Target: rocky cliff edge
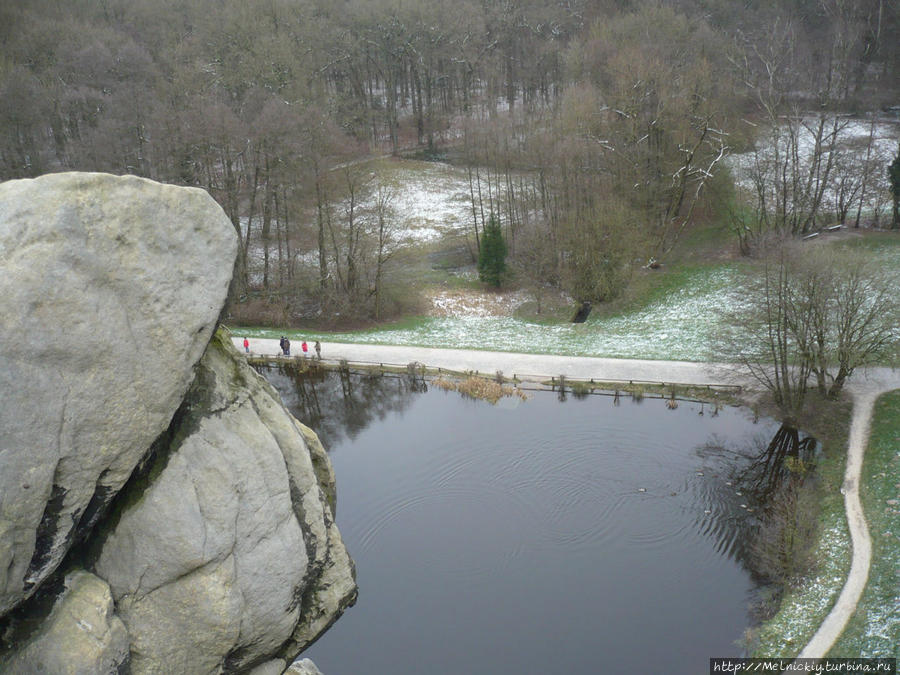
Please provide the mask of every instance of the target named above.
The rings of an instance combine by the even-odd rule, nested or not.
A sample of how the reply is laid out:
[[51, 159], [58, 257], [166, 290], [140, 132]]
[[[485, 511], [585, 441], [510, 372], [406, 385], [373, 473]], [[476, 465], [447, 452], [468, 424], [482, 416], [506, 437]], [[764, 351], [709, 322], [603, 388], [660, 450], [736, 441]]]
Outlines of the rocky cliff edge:
[[227, 293], [237, 248], [236, 232], [216, 203], [202, 190], [162, 185], [134, 177], [71, 173], [0, 183], [0, 385], [5, 395], [0, 421], [0, 672], [167, 673], [274, 672], [291, 661], [356, 599], [354, 570], [333, 520], [333, 474], [319, 441], [284, 409], [276, 393], [214, 329]]

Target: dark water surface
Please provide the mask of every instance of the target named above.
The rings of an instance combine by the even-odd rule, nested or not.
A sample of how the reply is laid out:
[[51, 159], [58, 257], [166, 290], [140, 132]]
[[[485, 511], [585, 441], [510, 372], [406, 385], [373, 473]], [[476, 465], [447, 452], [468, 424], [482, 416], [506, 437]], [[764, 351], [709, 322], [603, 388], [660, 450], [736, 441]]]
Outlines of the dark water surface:
[[713, 416], [711, 407], [685, 401], [672, 411], [659, 399], [632, 400], [595, 396], [561, 402], [555, 392], [536, 392], [524, 403], [505, 399], [495, 406], [431, 388], [404, 378], [329, 377], [314, 387], [276, 371], [265, 372], [296, 416], [320, 432], [336, 471], [338, 490], [337, 521], [358, 571], [359, 601], [306, 653], [326, 675], [601, 673], [707, 673], [709, 657], [741, 654], [736, 644], [748, 624], [747, 607], [754, 584], [741, 562], [751, 504], [734, 481], [748, 458], [722, 447], [740, 447], [773, 435], [778, 425], [766, 419], [754, 424], [746, 410], [726, 407]]

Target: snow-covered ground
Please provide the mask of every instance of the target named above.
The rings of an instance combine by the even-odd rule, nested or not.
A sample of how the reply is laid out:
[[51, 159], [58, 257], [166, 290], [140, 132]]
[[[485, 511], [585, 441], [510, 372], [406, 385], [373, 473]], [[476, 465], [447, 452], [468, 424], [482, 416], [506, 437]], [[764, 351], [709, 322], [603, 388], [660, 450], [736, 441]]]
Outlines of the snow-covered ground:
[[[713, 357], [714, 344], [725, 328], [721, 310], [738, 307], [742, 299], [737, 268], [725, 267], [696, 272], [684, 287], [632, 314], [600, 319], [591, 318], [584, 324], [544, 325], [513, 318], [516, 307], [530, 299], [525, 292], [499, 294], [486, 291], [436, 289], [427, 291], [428, 315], [410, 327], [338, 334], [321, 334], [321, 339], [355, 342], [637, 358], [701, 360]], [[392, 245], [400, 247], [459, 240], [470, 229], [473, 217], [466, 171], [445, 163], [390, 159], [371, 164], [378, 184], [391, 193]], [[842, 133], [842, 152], [864, 152], [871, 126], [864, 120], [847, 120]], [[900, 125], [880, 122], [875, 128], [875, 151], [886, 163], [896, 151]], [[295, 262], [314, 271], [318, 264], [318, 251], [297, 249]], [[752, 155], [738, 155], [731, 160], [740, 180], [746, 181], [746, 171]], [[251, 252], [252, 279], [260, 279], [261, 250], [256, 246]], [[887, 170], [873, 171], [872, 180], [884, 191]], [[808, 157], [812, 147], [809, 135], [803, 135], [801, 147]], [[371, 197], [361, 205], [361, 213], [373, 206]]]
[[436, 241], [449, 235], [458, 234], [471, 227], [473, 218], [468, 183], [465, 171], [445, 163], [417, 161], [405, 161], [390, 167], [387, 173], [388, 184], [394, 195], [391, 205], [396, 217], [395, 234], [398, 241], [406, 243]]
[[[445, 163], [408, 160], [388, 160], [372, 164], [375, 179], [369, 186], [371, 190], [355, 207], [356, 216], [374, 239], [377, 220], [374, 216], [379, 187], [387, 197], [388, 222], [386, 247], [388, 251], [460, 237], [472, 228], [473, 216], [467, 176], [465, 171]], [[295, 241], [292, 252], [295, 268], [315, 270], [319, 265], [318, 248], [307, 248]], [[255, 285], [261, 284], [264, 259], [263, 246], [253, 236], [248, 257], [250, 268], [250, 282]], [[270, 246], [270, 274], [277, 274], [277, 243], [273, 236]], [[335, 206], [335, 215], [338, 220], [342, 217], [343, 205], [338, 202]], [[246, 236], [247, 223], [245, 218], [241, 220], [242, 236]], [[259, 228], [258, 215], [254, 220], [254, 229]], [[328, 248], [329, 260], [334, 252]]]
[[[508, 294], [480, 293], [472, 291], [440, 291], [431, 295], [432, 315], [418, 321], [414, 325], [360, 332], [336, 333], [302, 332], [303, 338], [330, 341], [486, 350], [647, 359], [704, 360], [714, 358], [713, 348], [720, 332], [725, 329], [722, 313], [723, 307], [736, 307], [741, 303], [739, 273], [735, 268], [721, 267], [713, 269], [697, 271], [683, 288], [651, 304], [640, 311], [610, 318], [590, 318], [583, 324], [538, 324], [512, 317], [512, 310], [528, 298], [523, 292]], [[253, 337], [268, 337], [268, 331], [242, 331]]]
[[516, 291], [507, 293], [484, 292], [472, 290], [449, 290], [439, 289], [425, 293], [430, 306], [429, 315], [436, 317], [457, 317], [461, 316], [484, 317], [511, 316], [518, 307], [530, 299], [530, 295], [523, 291]]
[[[852, 209], [855, 213], [861, 191], [859, 185], [867, 158], [871, 168], [862, 205], [863, 211], [869, 214], [886, 209], [889, 200], [887, 167], [897, 154], [900, 135], [900, 122], [888, 119], [836, 118], [836, 128], [830, 119], [826, 122], [822, 143], [823, 149], [830, 145], [830, 134], [835, 130], [836, 140], [834, 161], [829, 178], [829, 186], [824, 191], [822, 207], [824, 211], [836, 211], [842, 184], [845, 198], [856, 182], [857, 195], [852, 201]], [[749, 196], [755, 195], [754, 175], [768, 176], [769, 183], [774, 179], [776, 147], [780, 158], [778, 164], [792, 166], [792, 143], [787, 126], [777, 128], [777, 133], [761, 131], [758, 150], [729, 156], [726, 163], [732, 170], [738, 187]], [[806, 178], [816, 149], [816, 119], [809, 117], [796, 126], [796, 168], [802, 180]], [[774, 193], [769, 195], [770, 204], [778, 203]], [[795, 195], [799, 199], [803, 200], [803, 195]], [[870, 137], [872, 142], [868, 149]]]

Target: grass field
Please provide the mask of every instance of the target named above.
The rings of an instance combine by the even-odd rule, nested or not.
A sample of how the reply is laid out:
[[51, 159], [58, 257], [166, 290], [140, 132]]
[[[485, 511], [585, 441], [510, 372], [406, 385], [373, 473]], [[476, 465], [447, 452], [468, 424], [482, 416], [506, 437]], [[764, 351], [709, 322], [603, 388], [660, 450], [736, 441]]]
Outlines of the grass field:
[[[558, 309], [539, 320], [520, 316], [478, 316], [461, 313], [449, 316], [424, 316], [408, 317], [399, 322], [366, 330], [335, 332], [254, 328], [235, 329], [251, 337], [276, 337], [284, 333], [293, 339], [315, 339], [325, 342], [352, 342], [531, 353], [552, 353], [561, 355], [696, 361], [717, 360], [716, 342], [728, 333], [728, 314], [740, 311], [744, 298], [742, 275], [751, 263], [743, 261], [719, 261], [706, 264], [688, 263], [674, 265], [662, 271], [642, 271], [624, 297], [609, 305], [597, 308], [584, 324], [572, 324], [561, 318], [572, 314], [571, 308]], [[885, 269], [900, 270], [900, 236], [889, 234], [880, 234], [860, 240], [851, 239], [836, 245], [866, 249]], [[460, 281], [454, 287], [473, 289], [478, 282]]]

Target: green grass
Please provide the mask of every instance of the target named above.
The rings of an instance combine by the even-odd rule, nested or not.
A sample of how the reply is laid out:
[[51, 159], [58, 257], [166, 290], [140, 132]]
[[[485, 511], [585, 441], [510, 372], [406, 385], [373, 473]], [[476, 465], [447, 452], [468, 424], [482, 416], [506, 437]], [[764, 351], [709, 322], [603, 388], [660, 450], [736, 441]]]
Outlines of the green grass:
[[[535, 315], [534, 307], [521, 307], [514, 317], [428, 317], [418, 316], [364, 330], [325, 331], [312, 326], [293, 330], [248, 328], [241, 330], [252, 337], [277, 337], [281, 334], [326, 342], [359, 342], [427, 347], [557, 354], [561, 355], [701, 361], [718, 359], [716, 345], [722, 335], [729, 334], [723, 309], [739, 307], [743, 299], [742, 274], [754, 261], [724, 261], [713, 256], [687, 259], [673, 256], [673, 262], [657, 270], [638, 270], [626, 292], [613, 302], [597, 305], [585, 324], [569, 324], [574, 308], [563, 303], [547, 304], [541, 316]], [[406, 267], [419, 273], [430, 267], [424, 280], [421, 275], [415, 277], [416, 288], [475, 289], [481, 286], [476, 280], [454, 274], [457, 254], [429, 246], [422, 247], [435, 255], [437, 267], [411, 261]], [[864, 247], [889, 272], [900, 268], [900, 237], [890, 233], [876, 233], [865, 236], [833, 241], [838, 247]], [[701, 238], [715, 236], [707, 231]]]
[[663, 302], [673, 295], [701, 284], [710, 276], [720, 271], [732, 272], [745, 266], [741, 263], [727, 262], [712, 262], [706, 263], [685, 262], [663, 267], [657, 270], [641, 269], [633, 277], [630, 284], [621, 297], [607, 304], [596, 307], [593, 317], [623, 317], [631, 313], [640, 312], [656, 304]]
[[[875, 251], [897, 251], [900, 246], [900, 230], [893, 231], [889, 230], [875, 231], [870, 231], [862, 230], [865, 236], [855, 237], [851, 237], [837, 243], [839, 247], [844, 245], [854, 247], [858, 247]], [[858, 231], [851, 228], [845, 230], [851, 234]]]
[[723, 217], [721, 221], [709, 222], [697, 222], [683, 232], [671, 256], [667, 256], [665, 262], [706, 259], [724, 250], [737, 249], [737, 238]]
[[872, 541], [872, 561], [867, 584], [862, 597], [844, 632], [830, 652], [831, 657], [887, 657], [900, 658], [900, 389], [880, 397], [875, 407], [869, 444], [865, 456], [861, 481], [861, 495]]
[[562, 302], [556, 297], [552, 296], [547, 298], [542, 302], [541, 313], [537, 314], [537, 303], [533, 300], [527, 301], [515, 309], [515, 318], [524, 322], [547, 326], [559, 325], [569, 323], [576, 311], [576, 304], [569, 302]]
[[421, 278], [422, 286], [427, 287], [438, 288], [446, 290], [481, 290], [485, 288], [484, 284], [475, 277], [471, 276], [464, 276], [455, 272], [453, 269], [429, 267], [423, 270]]
[[235, 329], [252, 337], [277, 337], [282, 334], [335, 342], [358, 342], [440, 348], [452, 348], [584, 356], [686, 360], [690, 361], [715, 360], [715, 342], [724, 325], [722, 309], [740, 302], [740, 263], [688, 265], [675, 269], [649, 272], [635, 294], [615, 311], [606, 308], [593, 312], [584, 324], [570, 324], [573, 308], [557, 307], [550, 316], [537, 321], [513, 317], [417, 317], [370, 329], [327, 333], [313, 328], [293, 330], [249, 328]]
[[864, 236], [852, 237], [835, 242], [835, 247], [839, 249], [845, 248], [870, 254], [879, 264], [896, 269], [900, 262], [900, 231], [889, 231], [887, 232], [867, 232]]
[[812, 429], [813, 433], [823, 444], [822, 457], [816, 469], [820, 482], [820, 526], [818, 542], [816, 547], [818, 563], [813, 572], [796, 587], [787, 589], [775, 616], [750, 632], [750, 644], [753, 657], [794, 657], [812, 637], [838, 598], [850, 568], [851, 544], [840, 487], [844, 479], [849, 422], [849, 405], [820, 414], [819, 425], [827, 420], [828, 428]]

